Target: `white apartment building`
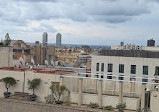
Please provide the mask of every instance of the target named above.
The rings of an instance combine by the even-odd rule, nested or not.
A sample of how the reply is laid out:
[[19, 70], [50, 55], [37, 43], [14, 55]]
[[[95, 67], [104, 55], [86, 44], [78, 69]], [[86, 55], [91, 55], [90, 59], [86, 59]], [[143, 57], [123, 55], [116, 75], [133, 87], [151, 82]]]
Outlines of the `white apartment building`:
[[159, 51], [159, 46], [155, 47], [156, 46], [142, 46], [130, 44], [126, 44], [128, 45], [123, 46], [125, 45], [121, 46], [122, 45], [114, 45], [109, 48], [112, 50], [140, 50], [153, 51], [157, 51], [155, 52]]
[[91, 66], [92, 74], [96, 75], [98, 77], [110, 79], [113, 77], [107, 75], [117, 75], [116, 79], [117, 78], [120, 79], [119, 75], [120, 76], [125, 76], [124, 79], [125, 80], [130, 80], [131, 77], [139, 77], [141, 78], [136, 78], [136, 81], [141, 81], [146, 82], [151, 80], [145, 79], [146, 78], [153, 78], [155, 73], [157, 74], [155, 75], [159, 75], [159, 52], [155, 51], [137, 50], [121, 50], [117, 49], [119, 50], [103, 50], [100, 55], [96, 56], [92, 56], [92, 64]]

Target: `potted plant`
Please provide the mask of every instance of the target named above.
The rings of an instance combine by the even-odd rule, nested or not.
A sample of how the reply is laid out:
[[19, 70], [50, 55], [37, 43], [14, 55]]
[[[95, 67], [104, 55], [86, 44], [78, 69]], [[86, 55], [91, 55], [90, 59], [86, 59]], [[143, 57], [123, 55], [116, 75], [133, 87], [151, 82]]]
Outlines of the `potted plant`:
[[37, 95], [34, 94], [35, 93], [35, 89], [40, 85], [41, 81], [41, 79], [40, 78], [36, 78], [32, 80], [28, 80], [28, 87], [29, 85], [28, 89], [31, 89], [33, 92], [32, 96], [31, 94], [29, 97], [31, 101], [35, 101], [37, 96]]
[[116, 106], [116, 108], [119, 109], [119, 112], [123, 112], [123, 111], [126, 107], [126, 103], [122, 103]]
[[2, 78], [0, 81], [3, 82], [4, 82], [5, 86], [5, 87], [7, 90], [8, 91], [4, 92], [4, 96], [5, 98], [9, 98], [11, 94], [12, 93], [8, 92], [9, 87], [15, 85], [16, 84], [16, 80], [12, 77], [4, 77], [6, 78]]
[[[57, 104], [62, 104], [64, 100], [65, 97], [69, 97], [70, 96], [70, 92], [68, 88], [64, 85], [54, 84], [53, 83], [50, 87], [53, 98], [54, 97], [56, 105]], [[63, 95], [63, 100], [62, 98]]]

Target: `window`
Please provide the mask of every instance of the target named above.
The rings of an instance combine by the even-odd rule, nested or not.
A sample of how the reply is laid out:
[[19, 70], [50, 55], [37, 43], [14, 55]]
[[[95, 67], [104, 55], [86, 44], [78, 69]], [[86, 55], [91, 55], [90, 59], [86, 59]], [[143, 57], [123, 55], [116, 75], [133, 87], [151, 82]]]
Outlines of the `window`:
[[143, 78], [142, 81], [143, 82], [148, 82], [148, 79], [147, 78]]
[[119, 73], [124, 73], [124, 64], [119, 64]]
[[159, 67], [157, 65], [155, 68], [155, 75], [159, 75]]
[[124, 75], [121, 75], [117, 78], [120, 80], [124, 80], [124, 76], [123, 78]]
[[101, 71], [104, 72], [104, 63], [102, 63], [101, 66]]
[[131, 74], [136, 74], [136, 65], [131, 65]]
[[108, 72], [113, 72], [113, 64], [108, 64]]
[[95, 76], [97, 78], [99, 78], [99, 76], [97, 72]]
[[148, 75], [148, 66], [143, 66], [143, 75]]
[[99, 63], [97, 63], [96, 66], [96, 71], [99, 71]]
[[112, 79], [112, 75], [111, 77], [112, 74], [108, 74], [107, 79]]

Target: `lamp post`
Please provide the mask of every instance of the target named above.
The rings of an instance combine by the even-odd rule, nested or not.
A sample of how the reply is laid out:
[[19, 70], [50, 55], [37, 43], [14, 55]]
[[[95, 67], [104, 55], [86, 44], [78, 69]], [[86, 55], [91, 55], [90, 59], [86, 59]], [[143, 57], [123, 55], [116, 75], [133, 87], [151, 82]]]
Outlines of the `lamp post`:
[[25, 91], [25, 67], [24, 69], [24, 75], [23, 79], [24, 77], [23, 84], [23, 94]]

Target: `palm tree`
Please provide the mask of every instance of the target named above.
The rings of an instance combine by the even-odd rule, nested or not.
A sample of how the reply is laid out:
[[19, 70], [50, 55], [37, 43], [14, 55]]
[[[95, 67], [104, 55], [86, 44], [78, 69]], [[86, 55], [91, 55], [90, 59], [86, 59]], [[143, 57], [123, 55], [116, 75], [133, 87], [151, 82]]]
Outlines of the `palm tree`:
[[12, 77], [6, 77], [1, 79], [0, 78], [0, 82], [4, 82], [5, 86], [7, 90], [7, 92], [4, 92], [4, 97], [6, 98], [10, 97], [10, 94], [12, 93], [8, 92], [9, 87], [14, 85], [18, 82]]
[[2, 83], [3, 81], [7, 90], [7, 92], [8, 92], [9, 87], [15, 85], [16, 84], [16, 80], [12, 77], [7, 77], [3, 78], [0, 80]]

